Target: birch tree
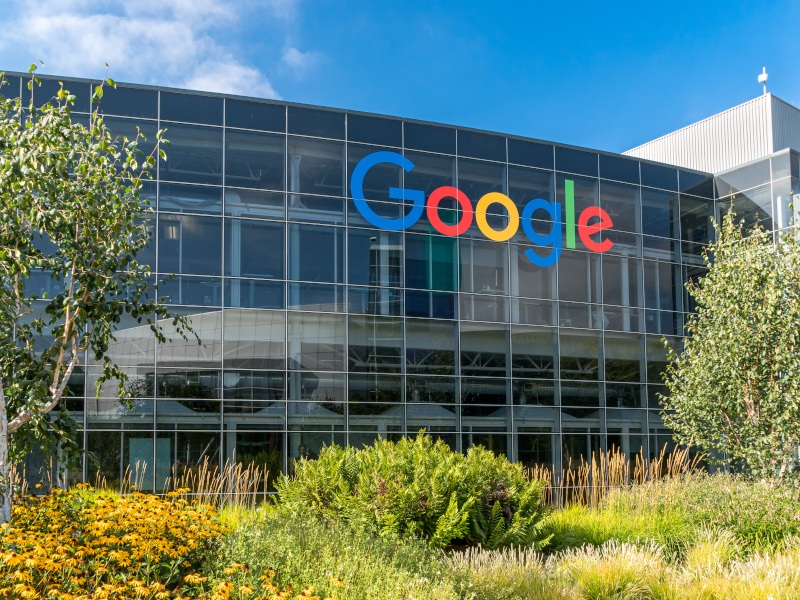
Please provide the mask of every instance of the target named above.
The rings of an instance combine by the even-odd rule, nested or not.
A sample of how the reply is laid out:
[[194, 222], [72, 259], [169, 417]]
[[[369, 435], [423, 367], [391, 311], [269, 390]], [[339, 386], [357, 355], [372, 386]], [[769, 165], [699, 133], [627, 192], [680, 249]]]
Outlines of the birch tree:
[[678, 441], [714, 453], [722, 459], [744, 465], [753, 474], [766, 479], [783, 478], [797, 473], [800, 444], [800, 248], [797, 228], [793, 227], [774, 238], [773, 232], [756, 227], [748, 232], [730, 211], [717, 228], [718, 238], [708, 249], [706, 260], [709, 268], [706, 276], [687, 287], [697, 301], [697, 313], [689, 319], [683, 353], [673, 353], [664, 378], [671, 395], [663, 398], [665, 423], [672, 428]]
[[[86, 127], [72, 118], [70, 110], [75, 98], [62, 86], [56, 97], [40, 106], [16, 97], [3, 98], [5, 88], [0, 87], [0, 368], [0, 489], [3, 503], [0, 520], [10, 519], [9, 467], [36, 444], [46, 451], [57, 448], [64, 452], [77, 449], [74, 421], [64, 405], [66, 385], [87, 352], [101, 363], [100, 383], [117, 380], [119, 395], [124, 395], [125, 373], [105, 355], [125, 314], [150, 327], [158, 340], [164, 340], [158, 321], [169, 316], [154, 296], [148, 281], [150, 267], [139, 263], [135, 256], [149, 243], [148, 203], [138, 194], [161, 149], [143, 157], [138, 147], [141, 139], [114, 138], [96, 109]], [[101, 100], [105, 88], [116, 85], [107, 78], [94, 89], [94, 107]], [[31, 280], [49, 279], [50, 294], [38, 294]], [[29, 90], [40, 84], [32, 64]], [[175, 322], [181, 335], [186, 335], [185, 321], [177, 317]]]

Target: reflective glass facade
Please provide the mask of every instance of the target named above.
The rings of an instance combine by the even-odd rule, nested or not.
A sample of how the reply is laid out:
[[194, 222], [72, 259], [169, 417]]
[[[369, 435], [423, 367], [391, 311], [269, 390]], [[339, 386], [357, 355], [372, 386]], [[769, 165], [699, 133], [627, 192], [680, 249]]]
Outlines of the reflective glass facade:
[[[112, 481], [138, 460], [157, 465], [147, 473], [145, 488], [158, 487], [174, 466], [237, 457], [288, 471], [301, 450], [315, 454], [326, 443], [363, 445], [380, 436], [394, 438], [425, 428], [461, 451], [477, 443], [526, 464], [557, 464], [612, 446], [653, 455], [671, 440], [658, 415], [666, 341], [679, 348], [685, 312], [691, 310], [683, 282], [703, 272], [701, 250], [713, 234], [708, 220], [716, 211], [712, 176], [611, 154], [515, 137], [400, 119], [267, 101], [122, 85], [106, 92], [101, 108], [114, 131], [131, 136], [138, 126], [153, 141], [156, 129], [166, 129], [168, 158], [143, 190], [155, 209], [152, 245], [145, 257], [160, 277], [177, 274], [159, 287], [177, 313], [189, 316], [204, 345], [179, 339], [157, 346], [146, 328], [131, 323], [120, 332], [108, 353], [129, 372], [134, 411], [126, 410], [108, 385], [94, 398], [98, 364], [88, 355], [70, 401], [81, 428], [82, 446], [89, 454], [80, 476], [92, 481], [98, 473]], [[576, 212], [598, 206], [610, 215], [614, 226], [601, 234], [614, 245], [602, 254], [563, 240], [563, 252], [554, 266], [536, 267], [525, 251], [545, 252], [520, 229], [506, 242], [489, 241], [476, 223], [454, 238], [438, 233], [425, 215], [403, 232], [374, 228], [355, 207], [350, 190], [352, 170], [365, 156], [378, 151], [392, 151], [414, 162], [409, 172], [388, 163], [372, 168], [364, 181], [364, 193], [374, 213], [393, 220], [406, 214], [408, 202], [390, 198], [391, 187], [431, 192], [442, 186], [456, 186], [474, 202], [491, 191], [505, 194], [521, 212], [532, 199], [562, 203], [573, 193]], [[530, 225], [541, 236], [566, 228], [538, 211]], [[509, 225], [509, 211], [494, 203], [485, 220], [496, 231]], [[449, 224], [460, 218], [456, 199], [444, 198], [438, 213]], [[81, 100], [90, 97], [90, 82], [64, 82]]]

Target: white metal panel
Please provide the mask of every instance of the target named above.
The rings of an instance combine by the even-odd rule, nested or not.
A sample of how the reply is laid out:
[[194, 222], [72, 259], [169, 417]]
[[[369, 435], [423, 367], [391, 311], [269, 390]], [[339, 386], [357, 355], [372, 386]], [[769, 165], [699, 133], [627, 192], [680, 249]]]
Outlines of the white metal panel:
[[[767, 94], [627, 151], [622, 154], [712, 173], [720, 172], [773, 153], [770, 122], [773, 116], [771, 111], [772, 95]], [[800, 114], [796, 125], [800, 129]]]
[[796, 151], [800, 152], [800, 109], [789, 104], [778, 98], [773, 96], [772, 101], [772, 117], [773, 153], [786, 148], [790, 148]]

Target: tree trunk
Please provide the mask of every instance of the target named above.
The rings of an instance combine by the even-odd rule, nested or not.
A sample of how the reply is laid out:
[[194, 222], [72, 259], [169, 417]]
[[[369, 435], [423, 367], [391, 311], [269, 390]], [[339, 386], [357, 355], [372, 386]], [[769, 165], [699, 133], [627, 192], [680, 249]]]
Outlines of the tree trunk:
[[6, 405], [3, 386], [0, 384], [0, 523], [6, 523], [10, 522], [11, 516], [11, 505], [12, 497], [11, 493], [10, 468], [8, 457], [8, 426]]

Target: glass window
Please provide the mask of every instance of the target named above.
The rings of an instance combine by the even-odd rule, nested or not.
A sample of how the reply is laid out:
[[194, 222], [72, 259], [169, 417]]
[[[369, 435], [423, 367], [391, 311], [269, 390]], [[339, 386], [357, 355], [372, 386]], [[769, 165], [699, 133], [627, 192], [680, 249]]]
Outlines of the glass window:
[[[462, 377], [461, 382], [461, 398], [463, 404], [500, 405], [504, 405], [508, 404], [508, 379], [480, 378], [476, 378]], [[477, 412], [467, 411], [470, 416], [485, 416]], [[505, 417], [505, 413], [501, 413], [499, 416]], [[489, 416], [490, 412], [484, 415]]]
[[[647, 382], [653, 384], [663, 384], [662, 374], [666, 370], [667, 362], [667, 353], [665, 345], [662, 339], [657, 336], [646, 336], [645, 341], [645, 349], [647, 365]], [[675, 340], [671, 339], [669, 341], [671, 347], [675, 350]]]
[[343, 143], [291, 137], [288, 140], [288, 192], [334, 196], [344, 196], [344, 147]]
[[600, 302], [600, 295], [602, 279], [601, 272], [601, 254], [572, 251], [564, 251], [558, 263], [559, 299], [563, 301], [590, 302], [595, 303]]
[[556, 307], [553, 301], [521, 298], [511, 298], [511, 322], [518, 323], [536, 325], [556, 325]]
[[532, 263], [525, 254], [529, 247], [512, 245], [511, 250], [512, 265], [511, 276], [512, 295], [536, 298], [555, 298], [556, 273], [558, 269], [551, 267], [543, 268]]
[[424, 191], [426, 197], [435, 189], [442, 186], [454, 186], [455, 178], [455, 158], [418, 153], [406, 153], [405, 156], [414, 163], [414, 168], [405, 174], [404, 188]]
[[284, 279], [284, 223], [236, 219], [225, 219], [225, 275], [245, 277]]
[[388, 146], [398, 147], [402, 146], [402, 121], [398, 119], [393, 119], [371, 116], [354, 114], [350, 113], [347, 117], [347, 130], [348, 140]]
[[605, 380], [628, 382], [638, 382], [643, 379], [642, 374], [643, 339], [639, 336], [606, 334], [604, 340], [605, 374]]
[[227, 278], [225, 282], [225, 295], [224, 302], [226, 307], [258, 308], [285, 308], [285, 283], [280, 281], [245, 279], [233, 279]]
[[703, 249], [714, 237], [714, 231], [712, 221], [714, 214], [714, 206], [713, 201], [685, 196], [681, 196], [680, 205], [681, 236], [683, 241], [682, 248], [683, 254], [688, 255], [701, 256]]
[[221, 311], [217, 309], [208, 310], [195, 307], [174, 307], [170, 309], [172, 315], [184, 315], [199, 338], [200, 344], [192, 335], [185, 339], [177, 334], [171, 320], [160, 323], [167, 341], [158, 346], [158, 359], [160, 365], [190, 365], [197, 368], [219, 368], [221, 359], [222, 329]]
[[435, 292], [413, 291], [408, 290], [405, 295], [406, 316], [417, 317], [425, 317], [437, 319], [456, 319], [457, 298], [457, 294], [453, 293]]
[[[376, 200], [391, 203], [398, 203], [399, 201], [389, 197], [389, 188], [403, 188], [403, 169], [396, 165], [385, 163], [379, 163], [369, 169], [364, 178], [362, 185], [365, 198], [370, 201]], [[363, 158], [377, 150], [373, 147], [350, 143], [347, 148], [348, 154], [348, 186], [354, 169]], [[417, 164], [414, 169], [417, 170]]]
[[106, 115], [114, 115], [154, 119], [158, 119], [158, 92], [154, 90], [119, 86], [115, 89], [104, 85], [103, 97], [99, 104], [99, 112]]
[[164, 211], [196, 213], [219, 214], [222, 208], [222, 188], [215, 186], [203, 186], [166, 183], [159, 183], [158, 209]]
[[3, 84], [0, 88], [0, 96], [11, 99], [14, 98], [21, 97], [20, 95], [22, 90], [21, 85], [21, 78], [16, 76], [11, 76], [7, 74], [4, 74], [3, 79]]
[[[733, 209], [738, 219], [744, 220], [746, 227], [751, 227], [756, 224], [759, 224], [768, 230], [773, 229], [772, 212], [772, 197], [769, 183], [762, 186], [734, 196], [732, 200]], [[729, 205], [727, 201], [722, 201], [721, 205], [725, 211]]]
[[404, 145], [406, 148], [450, 154], [455, 154], [456, 150], [456, 133], [455, 129], [439, 126], [418, 123], [414, 123], [406, 121], [404, 124]]
[[221, 275], [222, 251], [222, 218], [201, 216], [160, 214], [158, 225], [158, 267], [160, 273], [172, 274]]
[[406, 379], [406, 402], [420, 402], [442, 404], [455, 404], [456, 400], [456, 383], [454, 378], [448, 377], [418, 376], [408, 376]]
[[693, 195], [709, 199], [714, 199], [714, 177], [706, 174], [680, 170], [679, 175], [680, 192]]
[[720, 196], [725, 196], [755, 187], [769, 182], [771, 178], [770, 169], [770, 161], [768, 158], [732, 170], [717, 176], [716, 177], [716, 186]]
[[289, 368], [316, 371], [345, 371], [346, 354], [345, 349], [346, 328], [344, 315], [313, 313], [301, 313], [288, 313], [288, 336], [287, 340], [289, 361]]
[[35, 106], [40, 106], [46, 103], [56, 104], [56, 96], [61, 88], [61, 82], [63, 82], [63, 87], [76, 97], [71, 111], [87, 113], [90, 109], [91, 85], [86, 82], [80, 82], [72, 80], [62, 79], [51, 79], [40, 77], [41, 85], [34, 84], [31, 92], [27, 88], [27, 80], [23, 85], [23, 97], [26, 101], [32, 94]]
[[390, 316], [401, 316], [405, 314], [403, 306], [404, 294], [402, 290], [394, 288], [364, 287], [357, 287], [351, 286], [348, 290], [348, 314], [368, 314]]
[[555, 162], [556, 170], [559, 171], [597, 177], [598, 173], [598, 154], [596, 153], [573, 149], [560, 146], [555, 146]]
[[461, 291], [488, 294], [504, 294], [508, 288], [507, 274], [508, 256], [508, 245], [491, 241], [486, 241], [463, 239], [459, 243], [461, 267]]
[[238, 187], [280, 190], [284, 189], [285, 155], [284, 147], [285, 143], [285, 136], [238, 131], [228, 131], [226, 135], [226, 153], [225, 184]]
[[[298, 416], [306, 414], [308, 419], [305, 423], [306, 428], [310, 430], [325, 428], [326, 423], [330, 426], [331, 422], [318, 418], [344, 413], [345, 393], [345, 378], [344, 374], [321, 372], [290, 372], [288, 376], [289, 384], [289, 400], [309, 400], [313, 402], [304, 402], [297, 405], [293, 402], [289, 404], [290, 423]], [[295, 420], [300, 425], [303, 421]]]
[[641, 185], [663, 189], [677, 192], [678, 188], [677, 169], [645, 162], [640, 162], [641, 174]]
[[289, 133], [319, 137], [345, 139], [345, 113], [326, 110], [288, 106], [288, 129]]
[[366, 230], [350, 228], [348, 232], [348, 282], [351, 284], [398, 287], [403, 285], [403, 259], [402, 236], [399, 232], [392, 232], [380, 230]]
[[679, 237], [678, 230], [679, 209], [678, 204], [678, 194], [664, 192], [643, 188], [641, 192], [642, 198], [642, 233], [649, 235], [674, 238]]
[[218, 128], [184, 125], [172, 125], [165, 131], [165, 137], [169, 143], [163, 143], [167, 156], [167, 162], [160, 161], [160, 179], [180, 182], [222, 185], [222, 129]]
[[462, 130], [458, 130], [458, 155], [505, 162], [506, 160], [506, 142], [505, 137], [498, 135]]
[[558, 417], [555, 411], [543, 410], [536, 407], [545, 406], [555, 406], [557, 394], [556, 390], [557, 382], [553, 381], [534, 379], [525, 379], [515, 378], [512, 382], [512, 391], [514, 405], [531, 406], [531, 408], [514, 408], [515, 419], [522, 430], [522, 426], [534, 423], [548, 427], [550, 431], [558, 429]]
[[[602, 390], [601, 385], [597, 383], [571, 382], [561, 382], [561, 406], [584, 407], [599, 407]], [[570, 418], [593, 421], [599, 425], [597, 422], [599, 414], [597, 410], [576, 410], [564, 409], [562, 419], [562, 425], [566, 434], [570, 425], [574, 423]], [[567, 444], [571, 435], [563, 435], [564, 444]], [[590, 454], [584, 454], [585, 457]]]
[[645, 307], [663, 310], [680, 310], [680, 299], [682, 295], [682, 283], [679, 265], [668, 263], [644, 260], [643, 264], [644, 272], [644, 287]]
[[622, 306], [640, 306], [641, 288], [640, 261], [629, 257], [604, 254], [602, 258], [602, 273], [603, 303]]
[[[143, 157], [153, 154], [157, 142], [156, 138], [157, 128], [157, 124], [153, 122], [131, 119], [111, 117], [105, 117], [104, 122], [113, 136], [116, 138], [125, 136], [130, 142], [138, 139], [137, 148]], [[155, 166], [150, 172], [155, 178]], [[162, 166], [166, 164], [159, 159], [157, 160]], [[117, 144], [121, 148], [122, 144]]]
[[286, 127], [286, 106], [282, 104], [226, 99], [225, 103], [226, 109], [226, 126], [267, 131], [284, 132]]
[[224, 313], [224, 335], [223, 358], [225, 367], [233, 369], [284, 369], [286, 365], [285, 313], [279, 311], [226, 309]]
[[[580, 332], [572, 331], [570, 332], [560, 332], [560, 373], [562, 379], [585, 380], [596, 380], [600, 379], [599, 367], [601, 355], [600, 332]], [[562, 397], [564, 392], [562, 388]]]
[[604, 154], [600, 153], [599, 157], [600, 173], [600, 177], [607, 180], [615, 180], [635, 184], [639, 184], [640, 180], [639, 173], [639, 164], [637, 159]]
[[528, 327], [517, 325], [512, 325], [511, 334], [512, 368], [512, 374], [514, 378], [539, 379], [551, 379], [555, 377], [556, 336], [553, 330], [536, 327]]
[[[475, 206], [482, 196], [490, 192], [503, 192], [505, 188], [505, 166], [497, 164], [458, 158], [458, 188], [467, 195]], [[496, 204], [491, 207], [492, 212], [503, 210]]]
[[449, 291], [458, 291], [460, 262], [457, 238], [449, 238], [441, 236], [426, 236], [410, 234], [405, 235], [405, 271], [407, 287], [422, 289], [435, 289]]
[[193, 94], [189, 94], [161, 91], [161, 120], [208, 124], [213, 125], [222, 125], [223, 113], [223, 98]]
[[[566, 180], [573, 180], [575, 215], [576, 223], [581, 212], [586, 208], [590, 206], [598, 206], [598, 180], [569, 175], [567, 176], [558, 174], [557, 178], [558, 190], [558, 199], [562, 204], [562, 208], [565, 206]], [[562, 210], [562, 221], [566, 222], [566, 217], [565, 210]], [[580, 239], [576, 236], [576, 243], [580, 243]], [[599, 239], [599, 236], [594, 236], [595, 241]]]
[[389, 403], [394, 405], [399, 415], [402, 415], [402, 405], [396, 406], [402, 402], [402, 378], [397, 375], [392, 375], [368, 373], [359, 373], [348, 375], [349, 391], [348, 399], [350, 403], [359, 402], [368, 402]]
[[235, 216], [277, 219], [283, 220], [285, 216], [285, 194], [278, 192], [271, 192], [249, 189], [237, 189], [226, 187], [224, 191], [225, 203], [225, 214]]
[[456, 327], [455, 323], [413, 319], [406, 319], [406, 368], [408, 374], [433, 374], [450, 375], [455, 373]]
[[[554, 172], [535, 169], [531, 169], [512, 166], [508, 168], [508, 195], [512, 199], [519, 209], [521, 214], [525, 206], [530, 200], [540, 198], [551, 202], [554, 197]], [[519, 231], [517, 235], [524, 236], [524, 232]]]
[[202, 277], [181, 275], [166, 280], [158, 285], [158, 293], [168, 297], [168, 303], [204, 306], [220, 306], [222, 299], [222, 280], [218, 277]]
[[641, 232], [640, 223], [640, 188], [636, 186], [600, 181], [600, 205], [609, 215], [613, 223], [613, 229], [631, 232]]
[[288, 283], [289, 292], [288, 309], [333, 312], [344, 312], [345, 296], [345, 288], [341, 285], [333, 285], [302, 282], [302, 283]]
[[508, 306], [505, 298], [501, 296], [491, 295], [475, 295], [463, 293], [459, 295], [460, 303], [460, 311], [461, 319], [466, 320], [482, 321], [509, 322]]
[[508, 162], [523, 165], [552, 170], [554, 167], [554, 149], [553, 145], [511, 138], [508, 138]]
[[288, 220], [300, 222], [314, 222], [333, 225], [341, 225], [345, 223], [347, 202], [344, 198], [291, 194], [288, 209]]
[[349, 336], [348, 340], [349, 360], [349, 370], [360, 372], [379, 372], [400, 373], [402, 365], [402, 352], [403, 324], [402, 319], [350, 315], [349, 320]]
[[461, 375], [492, 377], [501, 377], [510, 375], [507, 371], [509, 363], [508, 356], [508, 325], [496, 325], [461, 322]]
[[289, 224], [289, 279], [316, 282], [344, 282], [344, 228], [301, 224]]

